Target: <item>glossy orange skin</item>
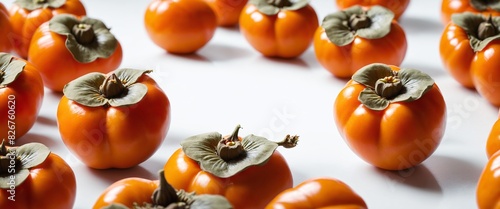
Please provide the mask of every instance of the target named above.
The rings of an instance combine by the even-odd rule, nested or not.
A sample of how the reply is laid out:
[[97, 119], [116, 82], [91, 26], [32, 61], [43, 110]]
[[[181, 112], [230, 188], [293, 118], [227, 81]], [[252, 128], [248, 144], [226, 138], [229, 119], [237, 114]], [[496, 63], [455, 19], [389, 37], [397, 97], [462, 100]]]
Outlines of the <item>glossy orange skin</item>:
[[12, 27], [10, 23], [9, 18], [8, 12], [4, 5], [0, 2], [0, 52], [9, 52], [11, 51], [13, 47], [11, 42], [12, 40]]
[[496, 106], [500, 106], [500, 74], [497, 70], [500, 66], [500, 40], [495, 40], [489, 43], [483, 50], [476, 52], [470, 47], [469, 39], [467, 33], [463, 29], [451, 22], [445, 28], [440, 41], [440, 53], [441, 59], [445, 67], [454, 79], [467, 88], [475, 88], [479, 94], [492, 104]]
[[142, 204], [143, 203], [152, 203], [151, 197], [155, 189], [157, 189], [160, 183], [156, 180], [150, 180], [139, 178], [133, 177], [135, 178], [128, 178], [120, 180], [112, 184], [101, 193], [94, 205], [92, 209], [101, 209], [114, 203], [117, 204], [122, 204], [128, 207], [128, 208], [132, 208], [134, 203]]
[[61, 99], [57, 111], [57, 121], [60, 134], [64, 143], [72, 153], [74, 153], [83, 163], [92, 168], [100, 169], [115, 168], [127, 168], [135, 166], [141, 163], [150, 157], [159, 148], [165, 137], [170, 124], [170, 103], [167, 97], [154, 80], [146, 75], [144, 75], [137, 81], [146, 85], [148, 89], [147, 93], [139, 103], [129, 106], [113, 107], [109, 106], [95, 107], [88, 107], [77, 103], [64, 96]]
[[203, 1], [207, 2], [214, 11], [217, 17], [217, 24], [220, 26], [228, 27], [230, 26], [234, 26], [238, 24], [240, 15], [242, 10], [246, 4], [247, 4], [248, 0], [205, 0]]
[[[425, 94], [420, 99], [410, 102], [403, 102], [391, 103], [385, 110], [377, 111], [369, 109], [363, 105], [358, 100], [358, 96], [365, 86], [351, 80], [346, 85], [337, 96], [334, 105], [334, 118], [339, 132], [353, 151], [365, 161], [379, 168], [390, 170], [400, 170], [412, 167], [419, 164], [429, 157], [439, 145], [445, 130], [446, 120], [446, 107], [445, 102], [440, 90], [436, 84]], [[391, 66], [392, 70], [399, 70], [399, 67]]]
[[225, 196], [235, 209], [248, 209], [263, 208], [280, 192], [293, 186], [293, 180], [291, 172], [283, 156], [277, 150], [264, 165], [258, 166], [252, 166], [242, 171], [231, 177], [225, 178], [217, 177], [205, 171], [202, 171], [198, 163], [185, 155], [182, 149], [177, 149], [168, 160], [164, 167], [166, 180], [176, 189], [183, 189], [189, 192], [195, 192], [198, 194], [217, 194]]
[[336, 77], [348, 79], [359, 69], [364, 66], [373, 63], [381, 63], [399, 66], [403, 61], [405, 57], [407, 49], [407, 44], [406, 35], [402, 27], [394, 20], [391, 25], [391, 31], [384, 37], [377, 39], [367, 39], [360, 37], [356, 37], [352, 43], [344, 46], [337, 46], [329, 40], [323, 27], [318, 27], [314, 37], [314, 46], [315, 56], [321, 65]]
[[115, 52], [108, 58], [99, 58], [92, 62], [86, 63], [81, 63], [74, 59], [71, 53], [65, 46], [66, 36], [55, 33], [50, 31], [48, 21], [39, 27], [34, 34], [30, 47], [29, 54], [29, 61], [33, 63], [38, 69], [42, 77], [45, 86], [55, 92], [62, 92], [63, 87], [69, 82], [81, 76], [91, 72], [95, 72], [108, 73], [118, 68], [122, 62], [123, 52], [120, 43], [118, 42]]
[[64, 209], [73, 208], [76, 195], [76, 180], [74, 172], [71, 168], [62, 158], [52, 152], [43, 163], [30, 169], [30, 175], [23, 183], [15, 188], [15, 201], [12, 201], [7, 198], [12, 195], [5, 189], [0, 189], [0, 208], [17, 209], [47, 208], [56, 209]]
[[[4, 87], [0, 87], [0, 113], [0, 137], [6, 140], [14, 138], [16, 139], [21, 137], [29, 131], [35, 123], [39, 112], [43, 102], [44, 92], [44, 88], [42, 80], [36, 68], [30, 63], [20, 58], [14, 58], [27, 63], [24, 69], [14, 82]], [[14, 110], [14, 120], [9, 120], [9, 110]], [[8, 127], [12, 125], [16, 126], [12, 130]]]
[[477, 184], [476, 193], [476, 198], [478, 209], [500, 209], [500, 190], [498, 189], [500, 185], [500, 152], [496, 152], [490, 157], [481, 174]]
[[410, 2], [410, 0], [336, 0], [336, 4], [339, 9], [344, 9], [357, 5], [364, 6], [362, 7], [368, 8], [375, 5], [379, 5], [385, 7], [390, 10], [395, 14], [395, 19], [399, 19], [403, 14], [407, 8]]
[[247, 4], [241, 14], [239, 22], [240, 26], [240, 31], [251, 46], [265, 56], [269, 57], [290, 58], [294, 58], [299, 56], [310, 47], [315, 31], [319, 25], [317, 15], [314, 9], [309, 5], [295, 11], [289, 10], [281, 10], [277, 15], [267, 15], [262, 13], [252, 4]]
[[313, 208], [318, 209], [367, 209], [367, 206], [363, 199], [346, 184], [336, 179], [328, 177], [324, 177], [320, 178], [315, 178], [306, 180], [295, 187], [282, 192], [273, 199], [264, 209], [309, 209]]
[[20, 56], [24, 58], [27, 58], [31, 40], [33, 35], [38, 27], [43, 23], [48, 21], [54, 16], [58, 14], [72, 14], [78, 16], [82, 16], [86, 15], [86, 11], [84, 5], [78, 0], [66, 0], [66, 3], [62, 6], [58, 8], [52, 8], [50, 7], [37, 9], [32, 11], [24, 9], [16, 4], [14, 4], [9, 8], [10, 20], [14, 33], [12, 37], [15, 52]]
[[469, 4], [470, 0], [442, 0], [441, 11], [441, 20], [444, 25], [447, 25], [451, 20], [451, 18], [452, 14], [457, 13], [469, 12], [483, 14], [481, 15], [489, 16], [490, 14], [493, 16], [499, 16], [500, 12], [490, 9], [488, 9], [484, 11], [479, 11], [474, 8]]
[[495, 153], [500, 150], [500, 119], [495, 122], [490, 131], [489, 135], [487, 139], [486, 148], [486, 153], [488, 158], [489, 158]]
[[470, 88], [474, 88], [471, 75], [471, 66], [473, 61], [476, 54], [470, 46], [470, 44], [467, 33], [461, 28], [453, 23], [449, 23], [445, 28], [442, 34], [440, 41], [440, 53], [441, 59], [445, 67], [454, 79], [464, 86]]
[[215, 13], [210, 6], [206, 2], [199, 0], [154, 0], [149, 4], [145, 13], [144, 22], [147, 33], [153, 42], [160, 47], [171, 53], [182, 54], [187, 54], [195, 52], [207, 44], [212, 38], [217, 27], [217, 18]]

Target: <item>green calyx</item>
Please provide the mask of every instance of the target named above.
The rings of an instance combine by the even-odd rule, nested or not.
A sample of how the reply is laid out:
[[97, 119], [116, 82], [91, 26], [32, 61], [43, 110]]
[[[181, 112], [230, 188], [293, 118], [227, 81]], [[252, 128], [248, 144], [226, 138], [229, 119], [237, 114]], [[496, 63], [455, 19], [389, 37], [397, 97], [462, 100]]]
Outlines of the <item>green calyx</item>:
[[62, 6], [66, 3], [66, 0], [16, 0], [14, 3], [27, 10], [33, 11], [34, 10], [42, 8], [58, 8]]
[[224, 138], [219, 132], [213, 132], [192, 136], [182, 141], [181, 144], [183, 151], [188, 157], [196, 161], [200, 164], [201, 169], [221, 178], [225, 178], [230, 177], [238, 173], [251, 166], [264, 164], [272, 155], [276, 149], [280, 146], [287, 148], [295, 147], [298, 141], [298, 136], [293, 136], [287, 135], [284, 140], [277, 142], [273, 142], [263, 137], [252, 135], [245, 136], [240, 142], [238, 135], [238, 131], [241, 127], [238, 125], [230, 136]]
[[475, 9], [478, 11], [485, 11], [489, 9], [492, 10], [496, 11], [500, 11], [500, 0], [469, 0], [469, 4]]
[[218, 195], [197, 195], [193, 192], [189, 193], [182, 190], [177, 191], [167, 182], [163, 169], [159, 173], [159, 187], [153, 192], [152, 197], [152, 203], [146, 203], [140, 204], [136, 203], [130, 208], [122, 204], [116, 203], [110, 205], [102, 208], [103, 209], [232, 209], [233, 207], [225, 197]]
[[465, 12], [466, 13], [453, 14], [451, 18], [453, 23], [462, 29], [467, 33], [469, 40], [470, 45], [474, 52], [482, 51], [491, 41], [496, 40], [500, 38], [499, 28], [500, 24], [500, 17], [487, 17], [480, 14]]
[[323, 27], [327, 36], [332, 43], [338, 46], [344, 46], [353, 42], [356, 37], [361, 37], [367, 39], [377, 39], [385, 37], [386, 35], [390, 33], [391, 27], [395, 14], [388, 9], [381, 6], [374, 6], [365, 11], [361, 6], [354, 6], [328, 15], [324, 18], [321, 26]]
[[4, 87], [14, 82], [24, 69], [25, 65], [26, 67], [26, 62], [20, 60], [16, 60], [13, 56], [7, 53], [0, 52], [0, 87]]
[[308, 5], [309, 4], [309, 0], [299, 0], [295, 1], [287, 0], [250, 0], [249, 3], [255, 6], [259, 11], [260, 12], [266, 15], [274, 15], [278, 14], [280, 10], [297, 10], [302, 8]]
[[76, 16], [68, 14], [60, 14], [53, 17], [49, 22], [49, 29], [53, 32], [67, 37], [65, 44], [67, 49], [69, 50], [75, 60], [81, 63], [87, 63], [92, 62], [99, 58], [108, 58], [114, 53], [118, 45], [118, 41], [102, 21], [87, 17], [77, 18]]
[[366, 107], [373, 110], [385, 110], [391, 103], [400, 102], [411, 102], [419, 99], [434, 86], [434, 81], [430, 76], [418, 70], [405, 68], [402, 68], [398, 71], [393, 71], [388, 65], [376, 63], [365, 66], [360, 69], [352, 76], [352, 80], [365, 86], [366, 87], [359, 95], [358, 100]]
[[115, 70], [109, 75], [98, 73], [90, 73], [80, 77], [66, 84], [63, 90], [64, 95], [69, 99], [83, 105], [91, 107], [108, 106], [112, 106], [114, 107], [132, 105], [141, 101], [146, 94], [148, 90], [147, 86], [137, 81], [146, 74], [152, 72], [149, 70], [141, 70], [126, 68]]
[[19, 147], [6, 147], [5, 144], [5, 139], [0, 145], [0, 189], [7, 189], [21, 185], [25, 180], [29, 177], [30, 173], [29, 169], [39, 165], [44, 162], [51, 152], [46, 146], [40, 143], [31, 143], [25, 144]]

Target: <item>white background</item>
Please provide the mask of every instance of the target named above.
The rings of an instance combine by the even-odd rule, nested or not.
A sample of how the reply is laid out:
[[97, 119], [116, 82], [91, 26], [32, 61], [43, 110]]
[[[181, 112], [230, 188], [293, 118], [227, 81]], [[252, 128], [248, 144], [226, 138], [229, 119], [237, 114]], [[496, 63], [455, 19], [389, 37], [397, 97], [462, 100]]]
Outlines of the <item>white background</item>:
[[[463, 88], [444, 70], [439, 57], [439, 40], [444, 27], [440, 21], [440, 1], [412, 1], [400, 21], [407, 34], [408, 52], [401, 66], [419, 69], [431, 75], [440, 87], [447, 103], [448, 119], [446, 133], [438, 150], [421, 165], [404, 172], [393, 172], [377, 169], [358, 158], [347, 146], [338, 133], [333, 118], [332, 106], [336, 96], [346, 81], [335, 78], [317, 62], [312, 47], [299, 58], [291, 60], [281, 60], [265, 58], [255, 51], [240, 34], [237, 28], [218, 28], [212, 40], [196, 54], [184, 56], [168, 54], [151, 42], [146, 33], [143, 22], [144, 11], [150, 1], [94, 0], [83, 0], [88, 16], [103, 20], [123, 45], [124, 58], [121, 66], [155, 70], [152, 75], [165, 91], [171, 101], [172, 119], [168, 135], [159, 150], [147, 161], [134, 168], [122, 170], [95, 170], [87, 168], [68, 151], [62, 142], [57, 129], [56, 110], [61, 95], [47, 90], [42, 108], [36, 124], [28, 134], [17, 140], [19, 144], [35, 141], [44, 143], [69, 163], [76, 174], [78, 191], [74, 209], [90, 209], [100, 193], [113, 182], [128, 177], [141, 177], [155, 180], [157, 174], [173, 151], [179, 148], [179, 142], [188, 136], [211, 131], [230, 133], [236, 124], [241, 124], [243, 128], [239, 133], [244, 136], [252, 133], [279, 140], [288, 133], [301, 135], [298, 147], [288, 150], [278, 148], [286, 158], [293, 173], [295, 185], [309, 178], [327, 176], [339, 179], [350, 185], [365, 201], [369, 207], [374, 209], [475, 208], [475, 187], [482, 169], [486, 162], [485, 143], [491, 127], [496, 120], [498, 109], [489, 104], [474, 91]], [[315, 0], [311, 2], [321, 20], [326, 15], [337, 10], [333, 0]], [[13, 0], [2, 1], [8, 8]]]

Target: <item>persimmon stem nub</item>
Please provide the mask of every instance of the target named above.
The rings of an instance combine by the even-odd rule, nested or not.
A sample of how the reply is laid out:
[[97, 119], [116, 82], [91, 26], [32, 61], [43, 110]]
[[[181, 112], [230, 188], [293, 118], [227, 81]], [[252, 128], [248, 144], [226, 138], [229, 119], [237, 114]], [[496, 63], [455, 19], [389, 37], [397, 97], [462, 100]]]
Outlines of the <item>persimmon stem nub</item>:
[[393, 98], [394, 97], [400, 93], [403, 87], [403, 85], [400, 80], [400, 79], [395, 76], [389, 76], [377, 80], [375, 84], [375, 90], [376, 94], [384, 98], [389, 99]]
[[349, 26], [352, 30], [356, 30], [370, 27], [372, 23], [371, 19], [366, 15], [368, 14], [365, 13], [361, 14], [354, 14], [350, 16], [349, 21]]
[[47, 0], [33, 0], [36, 2], [34, 3], [41, 4], [47, 3]]
[[121, 96], [125, 93], [126, 93], [127, 88], [124, 86], [122, 81], [113, 73], [105, 79], [99, 89], [101, 94], [105, 97], [109, 99], [112, 98], [116, 98]]
[[159, 173], [159, 186], [153, 193], [152, 197], [153, 205], [155, 206], [159, 206], [166, 207], [174, 203], [180, 202], [176, 191], [167, 181], [164, 175], [164, 171], [162, 169]]
[[229, 161], [237, 159], [243, 154], [245, 153], [244, 147], [243, 146], [239, 139], [238, 133], [241, 126], [237, 125], [235, 129], [231, 135], [220, 140], [217, 146], [216, 150], [218, 155], [225, 161]]
[[83, 45], [88, 45], [94, 42], [95, 38], [95, 33], [93, 29], [91, 24], [81, 23], [77, 24], [75, 24], [72, 29], [72, 33], [75, 37], [78, 43], [82, 44]]
[[481, 40], [494, 36], [498, 34], [498, 32], [497, 28], [493, 22], [492, 17], [491, 15], [490, 15], [487, 21], [480, 23], [479, 27], [478, 28], [478, 38]]
[[293, 5], [293, 3], [289, 0], [267, 0], [267, 3], [275, 6], [279, 8], [287, 7]]

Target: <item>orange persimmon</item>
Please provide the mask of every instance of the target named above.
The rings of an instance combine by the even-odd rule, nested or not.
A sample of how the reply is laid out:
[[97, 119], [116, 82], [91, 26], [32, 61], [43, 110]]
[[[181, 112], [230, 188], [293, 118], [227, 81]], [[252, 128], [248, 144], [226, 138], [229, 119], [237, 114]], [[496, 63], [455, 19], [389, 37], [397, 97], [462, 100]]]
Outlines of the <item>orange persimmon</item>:
[[395, 15], [395, 19], [399, 19], [403, 14], [407, 8], [410, 2], [410, 0], [336, 0], [336, 4], [339, 9], [345, 9], [353, 6], [358, 5], [362, 6], [366, 8], [377, 5], [385, 7], [392, 11]]
[[59, 156], [51, 152], [45, 145], [38, 143], [28, 143], [18, 147], [8, 147], [3, 144], [9, 141], [5, 141], [0, 146], [0, 159], [2, 166], [0, 169], [0, 208], [5, 209], [30, 209], [35, 208], [66, 209], [73, 208], [76, 196], [76, 187], [77, 189], [75, 174], [69, 165]]
[[496, 106], [500, 106], [500, 71], [496, 70], [500, 67], [500, 32], [497, 28], [500, 24], [500, 17], [484, 16], [480, 14], [466, 12], [452, 15], [452, 20], [445, 28], [441, 35], [439, 52], [442, 61], [445, 68], [456, 81], [465, 87], [476, 89], [479, 94], [489, 102]]
[[488, 15], [496, 16], [500, 15], [500, 0], [490, 0], [486, 1], [482, 0], [442, 0], [441, 9], [441, 20], [444, 25], [447, 25], [451, 21], [451, 17], [453, 14], [460, 13], [468, 12], [481, 14], [485, 16], [490, 16]]
[[376, 63], [365, 66], [355, 73], [352, 78], [339, 93], [334, 103], [334, 118], [339, 132], [351, 149], [365, 161], [379, 168], [390, 170], [403, 170], [419, 164], [428, 158], [437, 148], [444, 134], [446, 123], [446, 105], [442, 94], [438, 87], [430, 76], [418, 70]]
[[366, 209], [368, 208], [364, 200], [348, 186], [348, 185], [341, 181], [330, 177], [321, 177], [317, 178], [309, 179], [292, 188], [286, 190], [277, 195], [264, 209], [303, 209], [320, 208], [357, 209]]
[[248, 2], [248, 0], [203, 0], [208, 3], [214, 11], [217, 17], [217, 21], [219, 26], [229, 27], [230, 26], [234, 26], [238, 24], [240, 15], [242, 10], [244, 7]]
[[87, 166], [98, 169], [117, 168], [127, 168], [135, 166], [148, 159], [159, 148], [167, 133], [170, 123], [170, 103], [166, 95], [154, 80], [146, 74], [151, 71], [123, 68], [106, 74], [98, 73], [89, 73], [74, 80], [67, 84], [63, 91], [64, 95], [60, 100], [57, 110], [57, 120], [59, 132], [64, 143], [71, 152]]
[[0, 52], [10, 52], [12, 49], [12, 34], [13, 30], [10, 22], [8, 12], [4, 5], [0, 2]]
[[489, 159], [495, 153], [500, 150], [500, 116], [493, 125], [490, 130], [490, 132], [487, 139], [486, 146], [486, 154]]
[[0, 111], [0, 138], [7, 140], [14, 140], [23, 136], [32, 128], [36, 121], [43, 102], [44, 92], [44, 85], [38, 70], [29, 62], [21, 58], [15, 57], [7, 53], [0, 52], [0, 83]]
[[492, 154], [487, 163], [484, 167], [482, 172], [480, 175], [476, 188], [476, 200], [478, 209], [496, 209], [500, 208], [500, 191], [498, 188], [500, 185], [500, 176], [498, 175], [500, 171], [500, 151], [498, 151]]
[[194, 53], [208, 43], [212, 38], [217, 27], [217, 18], [215, 13], [211, 7], [205, 1], [199, 0], [153, 0], [148, 6], [144, 18], [144, 25], [149, 36], [154, 43], [168, 52], [172, 53], [183, 54]]
[[294, 58], [299, 56], [310, 47], [315, 32], [318, 27], [318, 17], [313, 7], [309, 5], [307, 0], [301, 0], [293, 2], [289, 0], [276, 0], [272, 1], [260, 0], [250, 0], [243, 10], [241, 14], [239, 22], [240, 26], [240, 30], [242, 34], [252, 47], [265, 56], [269, 57], [290, 58]]
[[317, 59], [322, 66], [336, 77], [341, 78], [350, 78], [357, 70], [366, 65], [374, 63], [381, 63], [398, 66], [403, 62], [407, 49], [407, 44], [406, 35], [403, 29], [394, 19], [394, 14], [386, 8], [378, 6], [374, 6], [366, 10], [359, 6], [354, 6], [326, 16], [323, 21], [321, 27], [318, 28], [314, 37], [314, 50]]
[[61, 14], [72, 14], [78, 16], [83, 16], [87, 14], [84, 5], [78, 0], [53, 0], [55, 1], [41, 0], [36, 1], [30, 0], [16, 0], [9, 9], [10, 21], [13, 28], [13, 33], [12, 37], [14, 50], [17, 54], [23, 58], [27, 58], [32, 37], [38, 27], [42, 24], [50, 20], [54, 16]]
[[117, 69], [121, 63], [123, 55], [122, 48], [119, 42], [102, 21], [88, 17], [78, 17], [67, 14], [55, 15], [50, 21], [41, 25], [35, 32], [33, 36], [29, 51], [29, 61], [35, 65], [39, 71], [46, 87], [56, 92], [61, 92], [67, 83], [79, 77], [91, 72], [96, 72], [107, 73]]
[[296, 145], [299, 136], [287, 136], [284, 141], [276, 143], [259, 136], [251, 135], [242, 138], [238, 136], [238, 125], [232, 135], [223, 137], [220, 133], [215, 132], [197, 135], [188, 138], [181, 142], [182, 148], [174, 152], [168, 160], [164, 167], [166, 178], [174, 188], [181, 189], [198, 194], [217, 194], [225, 196], [235, 209], [248, 209], [263, 208], [280, 192], [293, 186], [292, 174], [284, 157], [275, 149], [279, 146], [292, 147]]
[[179, 208], [202, 209], [231, 209], [233, 208], [227, 200], [223, 196], [217, 195], [199, 195], [192, 193], [188, 193], [183, 190], [177, 190], [166, 181], [164, 173], [162, 169], [159, 173], [159, 180], [150, 180], [136, 177], [126, 178], [118, 181], [109, 186], [99, 197], [95, 203], [92, 209], [115, 209], [144, 208], [178, 208], [172, 206], [185, 206]]

